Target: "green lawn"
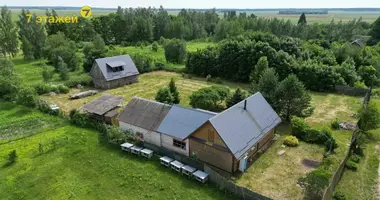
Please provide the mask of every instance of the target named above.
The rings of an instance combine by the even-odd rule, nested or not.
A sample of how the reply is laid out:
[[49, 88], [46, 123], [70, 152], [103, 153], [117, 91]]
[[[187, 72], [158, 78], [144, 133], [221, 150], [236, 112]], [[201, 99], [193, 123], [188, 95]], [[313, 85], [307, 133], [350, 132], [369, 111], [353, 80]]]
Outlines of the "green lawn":
[[[47, 130], [35, 128], [33, 130], [36, 134], [7, 143], [0, 143], [0, 199], [8, 200], [19, 199], [201, 199], [228, 199], [235, 198], [218, 191], [213, 185], [203, 185], [193, 180], [188, 179], [160, 165], [158, 160], [146, 160], [126, 153], [105, 143], [102, 137], [95, 131], [79, 128], [63, 123]], [[47, 116], [36, 111], [0, 101], [1, 126], [8, 125], [27, 119], [37, 119], [45, 123], [62, 120], [58, 118]], [[7, 165], [7, 155], [12, 150], [16, 150], [18, 157], [16, 163], [12, 165]], [[29, 125], [18, 123], [21, 129], [27, 130]], [[39, 153], [39, 143], [41, 143], [44, 150]]]
[[[380, 181], [378, 171], [379, 164], [380, 148], [379, 141], [380, 143], [380, 129], [372, 131], [365, 149], [364, 150], [364, 157], [362, 157], [359, 163], [357, 171], [345, 170], [343, 176], [336, 189], [336, 191], [339, 191], [345, 195], [347, 199], [354, 200], [360, 200], [364, 199], [373, 200], [378, 199], [380, 194], [378, 190], [380, 189]], [[380, 109], [380, 99], [372, 99], [371, 101], [376, 102]]]

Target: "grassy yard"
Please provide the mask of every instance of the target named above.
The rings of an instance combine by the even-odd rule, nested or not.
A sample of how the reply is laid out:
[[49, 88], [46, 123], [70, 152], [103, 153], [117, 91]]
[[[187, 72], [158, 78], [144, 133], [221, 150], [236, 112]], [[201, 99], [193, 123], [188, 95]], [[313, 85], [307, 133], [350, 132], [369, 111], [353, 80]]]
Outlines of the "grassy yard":
[[[364, 199], [373, 200], [380, 198], [380, 181], [378, 172], [380, 156], [380, 129], [372, 131], [367, 145], [364, 151], [364, 157], [360, 160], [357, 171], [345, 170], [344, 174], [336, 189], [338, 191], [344, 194], [347, 199], [354, 200], [360, 200]], [[373, 99], [370, 101], [375, 101], [380, 108], [380, 99]]]
[[[33, 128], [33, 132], [38, 133], [22, 139], [0, 144], [0, 199], [8, 200], [19, 199], [203, 199], [229, 199], [234, 198], [218, 191], [213, 185], [203, 185], [193, 180], [190, 180], [159, 165], [159, 160], [150, 161], [130, 155], [106, 144], [101, 136], [95, 131], [79, 128], [66, 124], [59, 124], [48, 130], [41, 128]], [[4, 102], [0, 102], [1, 127], [17, 123], [24, 133], [30, 125], [16, 122], [25, 119], [37, 119], [43, 123], [54, 121], [58, 123], [62, 119], [46, 116], [36, 111]], [[18, 157], [16, 163], [12, 165], [7, 165], [8, 152], [16, 149]], [[40, 142], [45, 150], [40, 154], [39, 147]]]
[[[235, 181], [239, 184], [251, 188], [255, 191], [268, 196], [274, 199], [302, 199], [303, 193], [302, 189], [297, 184], [297, 179], [314, 169], [314, 167], [306, 165], [302, 162], [306, 159], [321, 162], [323, 158], [324, 148], [325, 147], [301, 142], [299, 146], [295, 148], [282, 146], [285, 137], [290, 134], [290, 126], [284, 124], [277, 129], [280, 136], [275, 142], [246, 172]], [[308, 123], [314, 127], [321, 128], [329, 128], [331, 121], [337, 118], [343, 121], [355, 122], [355, 118], [351, 116], [361, 105], [362, 98], [358, 98], [334, 94], [316, 93], [312, 93], [312, 103], [315, 107], [314, 114], [306, 119]], [[339, 146], [335, 151], [335, 153], [329, 156], [332, 162], [331, 173], [335, 171], [341, 161], [344, 157], [347, 151], [352, 132], [348, 131], [331, 131], [336, 139]], [[282, 150], [286, 152], [282, 155], [277, 154]]]

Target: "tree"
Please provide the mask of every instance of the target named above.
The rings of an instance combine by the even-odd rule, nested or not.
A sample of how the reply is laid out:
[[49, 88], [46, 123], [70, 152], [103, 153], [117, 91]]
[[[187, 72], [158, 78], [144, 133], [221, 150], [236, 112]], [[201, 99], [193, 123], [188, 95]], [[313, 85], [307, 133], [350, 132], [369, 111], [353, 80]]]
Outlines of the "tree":
[[302, 82], [301, 83], [295, 75], [290, 75], [285, 79], [283, 80], [275, 90], [276, 108], [279, 114], [287, 120], [289, 121], [292, 116], [306, 116], [312, 114], [311, 100], [311, 96], [306, 90]]
[[152, 51], [157, 52], [158, 50], [158, 43], [156, 41], [152, 43]]
[[359, 113], [359, 117], [360, 119], [358, 123], [360, 129], [366, 132], [370, 130], [374, 130], [375, 129], [380, 128], [380, 111], [375, 102], [370, 102], [366, 107], [366, 108], [360, 110]]
[[173, 39], [168, 41], [164, 44], [165, 56], [166, 60], [169, 62], [181, 64], [184, 62], [186, 54], [186, 43], [183, 41], [179, 39]]
[[306, 177], [303, 177], [299, 179], [299, 183], [305, 190], [305, 198], [308, 199], [313, 200], [322, 199], [324, 190], [328, 185], [329, 183], [329, 179], [330, 175], [328, 171], [324, 168], [318, 168], [318, 169], [311, 172], [306, 175]]
[[362, 78], [366, 86], [369, 87], [373, 86], [377, 78], [376, 76], [377, 72], [375, 68], [372, 66], [360, 66], [358, 70], [358, 73]]
[[25, 87], [21, 88], [17, 95], [17, 103], [29, 107], [33, 108], [36, 106], [38, 98], [37, 97], [36, 91], [32, 88], [28, 87]]
[[376, 21], [372, 24], [372, 27], [370, 31], [369, 32], [369, 36], [370, 34], [371, 38], [368, 42], [373, 45], [374, 44], [378, 43], [380, 40], [380, 17], [378, 17]]
[[227, 100], [226, 104], [228, 108], [231, 107], [236, 104], [244, 100], [247, 96], [247, 94], [239, 88], [237, 89], [236, 89], [233, 95]]
[[169, 83], [168, 87], [171, 94], [173, 98], [173, 103], [175, 104], [179, 104], [180, 100], [179, 93], [177, 87], [176, 87], [174, 79], [172, 78]]
[[306, 17], [305, 13], [302, 13], [299, 19], [298, 24], [305, 25], [307, 24]]
[[76, 51], [76, 45], [74, 41], [72, 41], [68, 40], [62, 32], [58, 32], [58, 33], [54, 35], [50, 35], [47, 40], [46, 43], [44, 50], [44, 56], [52, 63], [56, 70], [57, 72], [58, 70], [58, 61], [59, 63], [58, 57], [61, 57], [71, 71], [76, 71], [79, 67], [79, 58]]
[[258, 90], [268, 102], [273, 107], [275, 107], [276, 101], [275, 96], [275, 92], [277, 87], [279, 83], [278, 78], [278, 76], [273, 68], [269, 68], [265, 70], [260, 77], [258, 85]]
[[348, 57], [341, 65], [336, 67], [336, 70], [341, 76], [344, 80], [346, 84], [350, 86], [354, 86], [355, 82], [359, 81], [359, 77], [356, 72], [354, 60], [350, 57]]
[[89, 72], [91, 69], [96, 59], [100, 58], [105, 57], [106, 51], [105, 44], [101, 36], [100, 35], [96, 35], [93, 39], [91, 43], [86, 44], [83, 49], [84, 59], [83, 68], [85, 72]]
[[44, 66], [43, 68], [42, 75], [44, 82], [48, 82], [52, 79], [53, 75], [53, 73], [48, 70], [47, 66]]
[[170, 88], [164, 87], [162, 88], [160, 88], [157, 93], [155, 99], [156, 101], [169, 104], [172, 104], [174, 100], [174, 98], [171, 93], [169, 89]]
[[27, 38], [23, 36], [21, 39], [21, 43], [22, 43], [21, 47], [24, 57], [25, 60], [33, 60], [34, 58], [33, 46], [32, 45]]
[[268, 61], [266, 56], [262, 56], [264, 57], [260, 57], [260, 58], [255, 66], [254, 70], [252, 70], [251, 77], [250, 76], [250, 81], [255, 81], [256, 83], [259, 82], [259, 79], [262, 74], [268, 67], [269, 66]]
[[59, 55], [58, 57], [58, 63], [57, 67], [61, 80], [68, 80], [69, 78], [69, 71], [67, 65], [64, 61]]
[[[66, 25], [68, 24], [64, 23], [46, 23], [45, 26], [46, 30], [48, 35], [51, 35], [58, 34], [58, 32], [67, 33], [67, 29]], [[53, 9], [51, 10], [51, 14], [47, 8], [46, 13], [46, 17], [47, 15], [48, 19], [52, 17], [56, 19], [57, 18], [59, 17], [55, 10]]]
[[17, 155], [16, 150], [12, 150], [8, 155], [8, 163], [11, 164], [15, 163], [18, 156]]
[[14, 65], [11, 60], [5, 59], [0, 59], [0, 99], [10, 100], [14, 100], [18, 92], [19, 86], [20, 84], [16, 75], [14, 71]]
[[223, 87], [211, 86], [213, 87], [202, 88], [195, 92], [190, 96], [190, 104], [193, 108], [197, 108], [214, 111], [220, 110], [220, 103], [222, 103], [227, 97], [229, 92], [228, 88]]
[[18, 49], [17, 27], [14, 24], [12, 20], [12, 16], [11, 11], [5, 6], [4, 5], [1, 9], [0, 28], [0, 50], [1, 54], [5, 56], [7, 55], [14, 56], [18, 53]]

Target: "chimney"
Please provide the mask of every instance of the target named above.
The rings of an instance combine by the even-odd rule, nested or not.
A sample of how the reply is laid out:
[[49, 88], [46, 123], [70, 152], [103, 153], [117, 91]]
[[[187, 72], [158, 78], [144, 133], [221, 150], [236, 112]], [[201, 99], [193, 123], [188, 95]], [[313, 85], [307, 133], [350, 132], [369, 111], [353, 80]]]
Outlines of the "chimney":
[[244, 110], [246, 110], [247, 102], [246, 98], [244, 101]]

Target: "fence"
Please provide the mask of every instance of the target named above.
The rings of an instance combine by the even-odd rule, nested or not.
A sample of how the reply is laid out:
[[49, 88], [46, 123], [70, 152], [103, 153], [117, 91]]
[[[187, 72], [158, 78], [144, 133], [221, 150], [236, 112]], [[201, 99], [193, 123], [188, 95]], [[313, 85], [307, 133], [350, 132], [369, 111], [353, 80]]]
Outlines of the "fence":
[[204, 167], [204, 171], [209, 174], [209, 180], [217, 185], [218, 185], [220, 190], [224, 190], [225, 192], [229, 192], [234, 194], [240, 197], [245, 200], [271, 200], [271, 198], [269, 198], [244, 187], [236, 185], [236, 184], [220, 175], [210, 167], [205, 164]]
[[349, 86], [343, 85], [336, 85], [335, 87], [335, 91], [340, 94], [343, 94], [351, 96], [365, 96], [369, 91], [369, 89], [365, 88], [354, 88]]
[[[352, 151], [356, 144], [356, 142], [355, 142], [359, 132], [357, 131], [353, 131], [353, 132], [350, 145], [347, 153], [344, 159], [340, 164], [337, 170], [334, 174], [332, 180], [326, 190], [323, 196], [322, 200], [328, 200], [332, 199], [335, 187], [339, 182], [344, 173], [345, 165], [348, 160], [350, 156]], [[363, 103], [363, 108], [367, 108], [366, 107], [370, 100], [371, 96], [372, 88], [370, 88], [365, 95]]]

